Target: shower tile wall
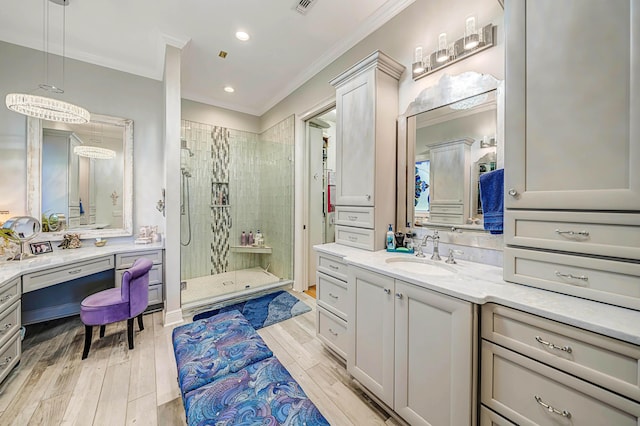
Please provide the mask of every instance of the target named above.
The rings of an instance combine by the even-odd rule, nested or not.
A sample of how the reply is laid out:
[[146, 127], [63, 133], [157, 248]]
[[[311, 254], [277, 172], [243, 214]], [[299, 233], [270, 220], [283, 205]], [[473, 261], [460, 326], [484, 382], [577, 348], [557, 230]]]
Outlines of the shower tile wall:
[[261, 259], [261, 265], [264, 269], [269, 265], [269, 271], [281, 278], [293, 279], [293, 235], [294, 171], [294, 115], [267, 130], [260, 135], [260, 174], [261, 178], [260, 197], [260, 212], [261, 230], [265, 236], [266, 244], [274, 248], [272, 254]]
[[[190, 156], [187, 150], [181, 150], [182, 165], [193, 175], [189, 180], [192, 236], [190, 244], [182, 247], [181, 262], [183, 280], [217, 273], [261, 266], [277, 276], [290, 279], [293, 274], [293, 188], [294, 120], [293, 116], [260, 134], [228, 129], [183, 120], [182, 124], [187, 145], [194, 155]], [[274, 249], [272, 255], [235, 253], [230, 250], [232, 246], [239, 246], [242, 231], [255, 233], [259, 229], [263, 232], [266, 244]], [[181, 239], [184, 244], [188, 238], [187, 217], [183, 214], [181, 222]]]

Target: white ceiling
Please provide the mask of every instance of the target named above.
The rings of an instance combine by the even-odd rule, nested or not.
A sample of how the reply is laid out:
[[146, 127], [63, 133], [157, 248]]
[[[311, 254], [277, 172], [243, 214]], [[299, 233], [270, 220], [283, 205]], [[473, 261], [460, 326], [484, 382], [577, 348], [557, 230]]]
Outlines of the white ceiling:
[[[158, 80], [162, 80], [165, 43], [184, 46], [182, 57], [182, 97], [205, 103], [255, 115], [261, 115], [327, 65], [406, 7], [415, 0], [315, 0], [304, 16], [296, 12], [297, 0], [132, 0], [126, 1], [104, 0], [71, 0], [66, 9], [66, 57], [104, 66]], [[36, 49], [43, 50], [43, 10], [49, 5], [50, 44], [49, 52], [61, 54], [62, 7], [46, 0], [15, 0], [3, 3], [0, 18], [0, 40]], [[247, 31], [253, 38], [242, 43], [233, 36], [237, 30]], [[231, 94], [222, 91], [225, 85], [232, 85], [237, 90]], [[227, 59], [217, 57], [220, 50], [228, 51]]]

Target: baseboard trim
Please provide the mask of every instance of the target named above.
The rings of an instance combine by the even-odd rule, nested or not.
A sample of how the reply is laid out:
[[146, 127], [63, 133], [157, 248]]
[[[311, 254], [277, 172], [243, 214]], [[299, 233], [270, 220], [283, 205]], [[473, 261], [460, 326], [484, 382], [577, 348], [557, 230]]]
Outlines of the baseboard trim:
[[168, 327], [176, 325], [184, 322], [181, 308], [173, 311], [169, 311], [163, 310], [163, 323], [164, 327]]

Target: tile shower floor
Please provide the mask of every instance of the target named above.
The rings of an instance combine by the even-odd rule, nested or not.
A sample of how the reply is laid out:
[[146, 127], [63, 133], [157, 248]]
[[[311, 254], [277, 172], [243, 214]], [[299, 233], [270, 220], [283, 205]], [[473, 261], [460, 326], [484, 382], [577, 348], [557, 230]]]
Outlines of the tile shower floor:
[[291, 284], [291, 280], [284, 280], [259, 267], [247, 269], [227, 272], [214, 275], [199, 277], [185, 280], [187, 286], [181, 292], [181, 304], [183, 310], [193, 309], [201, 306], [213, 304], [228, 299], [230, 296], [235, 297], [259, 291]]

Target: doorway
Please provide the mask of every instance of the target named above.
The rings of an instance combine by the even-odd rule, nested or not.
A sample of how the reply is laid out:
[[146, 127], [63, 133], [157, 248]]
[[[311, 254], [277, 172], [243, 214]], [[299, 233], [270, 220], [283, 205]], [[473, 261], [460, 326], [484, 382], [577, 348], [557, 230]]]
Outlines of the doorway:
[[305, 247], [305, 254], [307, 269], [305, 276], [307, 288], [312, 288], [316, 283], [316, 267], [314, 245], [329, 243], [335, 241], [335, 216], [334, 209], [336, 157], [336, 110], [334, 106], [330, 110], [326, 110], [311, 118], [306, 121], [306, 142], [308, 158], [307, 181], [307, 211], [308, 237]]

